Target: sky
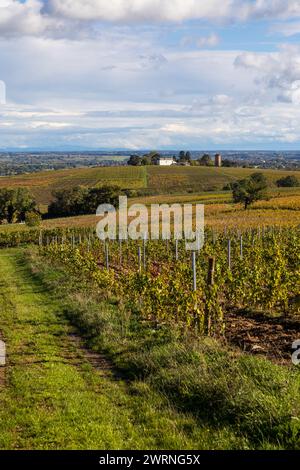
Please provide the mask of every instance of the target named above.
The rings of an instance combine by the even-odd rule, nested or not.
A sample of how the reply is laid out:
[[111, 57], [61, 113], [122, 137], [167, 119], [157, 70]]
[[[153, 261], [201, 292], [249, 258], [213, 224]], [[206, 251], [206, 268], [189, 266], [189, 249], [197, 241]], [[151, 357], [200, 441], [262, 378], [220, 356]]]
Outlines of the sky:
[[[300, 0], [51, 0], [0, 0], [0, 127], [0, 149], [83, 150], [127, 149], [134, 151], [140, 149], [213, 149], [250, 149], [291, 150], [300, 149]], [[6, 104], [4, 100], [4, 84], [6, 89]]]

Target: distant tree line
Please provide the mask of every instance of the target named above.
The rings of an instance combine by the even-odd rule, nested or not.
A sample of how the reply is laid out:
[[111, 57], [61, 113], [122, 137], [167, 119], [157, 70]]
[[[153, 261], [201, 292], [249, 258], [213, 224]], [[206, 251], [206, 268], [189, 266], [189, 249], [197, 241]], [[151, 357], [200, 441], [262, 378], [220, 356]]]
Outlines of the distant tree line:
[[[118, 208], [119, 196], [122, 192], [120, 186], [105, 186], [97, 188], [90, 188], [79, 186], [69, 189], [65, 189], [53, 192], [53, 200], [48, 207], [48, 212], [43, 216], [50, 218], [63, 217], [90, 214], [96, 213], [97, 207], [103, 203], [109, 203]], [[25, 223], [30, 226], [34, 226], [39, 225], [42, 217], [35, 200], [26, 188], [4, 188], [0, 190], [0, 223]], [[123, 191], [125, 195], [128, 192]]]
[[[199, 159], [193, 159], [190, 151], [185, 151], [181, 150], [177, 156], [173, 155], [174, 162], [178, 164], [196, 166], [214, 166], [214, 159], [208, 154], [203, 154]], [[160, 157], [164, 157], [159, 152], [153, 151], [149, 153], [141, 156], [136, 154], [131, 155], [127, 163], [131, 166], [140, 166], [155, 165]], [[240, 165], [236, 162], [225, 158], [222, 162], [222, 166], [227, 167], [237, 167]]]

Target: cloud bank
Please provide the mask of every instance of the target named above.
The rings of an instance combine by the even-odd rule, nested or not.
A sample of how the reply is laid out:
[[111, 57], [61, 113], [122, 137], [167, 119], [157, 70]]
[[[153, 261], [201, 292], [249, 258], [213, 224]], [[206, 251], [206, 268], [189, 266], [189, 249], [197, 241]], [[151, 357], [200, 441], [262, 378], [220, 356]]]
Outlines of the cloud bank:
[[[300, 143], [300, 46], [291, 43], [300, 26], [300, 0], [71, 0], [0, 0], [0, 47], [1, 79], [7, 84], [7, 106], [0, 104], [0, 131], [2, 147], [117, 148], [201, 148], [230, 146], [241, 147]], [[277, 44], [279, 33], [285, 35], [286, 44]]]
[[139, 23], [143, 24], [160, 23], [177, 23], [188, 21], [241, 22], [252, 20], [279, 19], [294, 19], [300, 15], [300, 0], [212, 0], [203, 2], [198, 0], [52, 0], [26, 0], [22, 2], [18, 0], [0, 0], [0, 35], [4, 36], [23, 35], [50, 35], [62, 37], [68, 37], [73, 34], [76, 24], [78, 33], [92, 23], [105, 22], [116, 24], [126, 24]]

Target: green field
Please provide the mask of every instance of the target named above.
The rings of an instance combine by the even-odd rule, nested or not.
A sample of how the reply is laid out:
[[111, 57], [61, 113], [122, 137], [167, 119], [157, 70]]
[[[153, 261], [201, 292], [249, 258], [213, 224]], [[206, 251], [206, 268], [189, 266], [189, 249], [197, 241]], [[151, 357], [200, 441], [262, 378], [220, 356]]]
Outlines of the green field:
[[[0, 187], [28, 187], [41, 205], [49, 204], [52, 191], [60, 189], [69, 188], [79, 185], [88, 186], [117, 185], [124, 189], [134, 189], [145, 195], [195, 193], [206, 191], [218, 192], [222, 190], [225, 184], [248, 176], [258, 170], [237, 168], [176, 167], [125, 167], [103, 167], [53, 171], [47, 171], [31, 174], [0, 178]], [[271, 187], [275, 187], [276, 180], [283, 176], [290, 175], [290, 171], [262, 170], [268, 179]]]

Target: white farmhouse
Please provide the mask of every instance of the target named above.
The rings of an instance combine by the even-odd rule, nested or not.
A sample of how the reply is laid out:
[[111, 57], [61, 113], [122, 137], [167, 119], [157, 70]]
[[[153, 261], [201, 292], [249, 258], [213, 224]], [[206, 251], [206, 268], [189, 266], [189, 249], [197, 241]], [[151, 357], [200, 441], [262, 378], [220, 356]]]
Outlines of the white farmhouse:
[[176, 163], [173, 157], [160, 157], [156, 159], [156, 164], [160, 166], [170, 166]]

